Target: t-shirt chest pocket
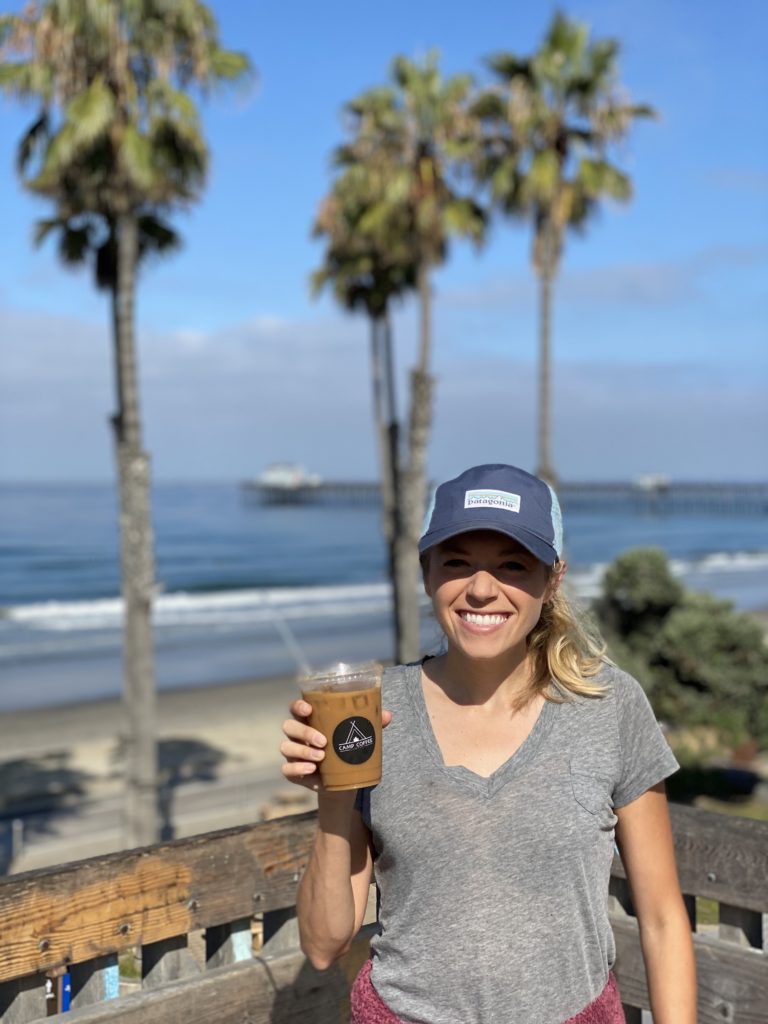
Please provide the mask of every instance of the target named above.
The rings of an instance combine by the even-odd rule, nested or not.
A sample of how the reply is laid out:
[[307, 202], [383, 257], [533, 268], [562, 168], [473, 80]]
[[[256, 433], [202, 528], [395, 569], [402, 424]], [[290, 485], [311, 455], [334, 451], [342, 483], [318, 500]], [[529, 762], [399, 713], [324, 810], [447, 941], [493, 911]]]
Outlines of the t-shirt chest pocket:
[[612, 792], [614, 783], [609, 777], [575, 760], [570, 761], [570, 784], [573, 797], [578, 805], [593, 817], [598, 828], [605, 831], [612, 830], [616, 824], [617, 818], [613, 810]]

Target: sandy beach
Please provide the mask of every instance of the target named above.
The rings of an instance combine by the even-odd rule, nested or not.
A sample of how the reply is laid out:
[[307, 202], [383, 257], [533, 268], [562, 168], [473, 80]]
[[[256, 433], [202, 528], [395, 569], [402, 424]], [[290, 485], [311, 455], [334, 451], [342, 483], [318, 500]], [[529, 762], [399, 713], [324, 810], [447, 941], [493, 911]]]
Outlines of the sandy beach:
[[[280, 772], [280, 727], [297, 686], [291, 677], [268, 680], [253, 680], [162, 692], [158, 695], [158, 733], [161, 777], [173, 795], [173, 835], [180, 836], [252, 821], [273, 814], [305, 809], [314, 803], [312, 795], [285, 782]], [[13, 870], [20, 871], [121, 848], [119, 819], [122, 784], [120, 738], [123, 727], [121, 701], [105, 700], [53, 708], [8, 712], [0, 716], [0, 807], [7, 822], [14, 817], [25, 818], [25, 839], [21, 854], [14, 859]]]

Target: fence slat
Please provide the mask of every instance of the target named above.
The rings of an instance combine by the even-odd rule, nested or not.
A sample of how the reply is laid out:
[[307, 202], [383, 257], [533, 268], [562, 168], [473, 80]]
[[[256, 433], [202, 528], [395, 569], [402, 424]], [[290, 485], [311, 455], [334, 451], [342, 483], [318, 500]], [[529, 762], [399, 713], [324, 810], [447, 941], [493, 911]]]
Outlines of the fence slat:
[[39, 975], [30, 975], [0, 985], [0, 1021], [4, 1024], [26, 1024], [30, 1021], [37, 1020], [46, 1016], [45, 978]]
[[299, 947], [298, 921], [295, 907], [264, 913], [262, 955], [267, 956], [278, 955]]
[[696, 896], [691, 894], [683, 893], [683, 901], [688, 918], [690, 927], [692, 932], [696, 932], [697, 922]]
[[144, 945], [142, 949], [142, 988], [150, 989], [159, 985], [189, 977], [199, 973], [200, 969], [188, 950], [188, 936], [182, 935]]
[[266, 961], [258, 959], [204, 971], [195, 979], [166, 984], [159, 988], [127, 995], [116, 1004], [95, 1006], [74, 1013], [51, 1018], [51, 1024], [168, 1024], [239, 1024], [245, 1021], [280, 1024], [347, 1024], [349, 1013], [349, 989], [353, 978], [369, 952], [369, 931], [363, 930], [345, 957], [327, 971], [317, 972], [298, 951]]
[[721, 940], [760, 950], [763, 950], [763, 914], [722, 903], [719, 909], [719, 924], [718, 933]]
[[[722, 1024], [729, 1021], [739, 1024], [765, 1024], [765, 1008], [768, 1004], [768, 959], [761, 953], [751, 953], [735, 945], [698, 934], [693, 936], [697, 970], [699, 992], [697, 1024]], [[612, 926], [616, 940], [617, 956], [615, 971], [622, 998], [630, 1006], [649, 1010], [649, 1003], [637, 922], [627, 918], [612, 917]]]
[[71, 1005], [73, 1009], [119, 997], [119, 971], [118, 958], [115, 953], [102, 957], [98, 957], [78, 964], [74, 964], [70, 967], [72, 999]]
[[52, 869], [43, 869], [9, 877], [0, 884], [0, 982], [10, 979], [169, 938], [241, 918], [255, 909], [266, 912], [294, 904], [296, 884], [307, 858], [316, 820], [312, 812], [260, 824], [237, 827], [147, 848], [98, 857]]
[[[765, 822], [723, 815], [688, 806], [670, 804], [670, 814], [674, 833], [676, 857], [681, 888], [683, 892], [761, 912], [768, 906], [768, 875], [765, 852], [768, 826]], [[620, 860], [616, 855], [612, 871], [620, 877], [626, 876]]]
[[208, 968], [214, 968], [252, 959], [253, 939], [251, 929], [251, 918], [243, 918], [223, 925], [212, 926], [206, 929], [205, 939], [206, 943], [206, 963]]

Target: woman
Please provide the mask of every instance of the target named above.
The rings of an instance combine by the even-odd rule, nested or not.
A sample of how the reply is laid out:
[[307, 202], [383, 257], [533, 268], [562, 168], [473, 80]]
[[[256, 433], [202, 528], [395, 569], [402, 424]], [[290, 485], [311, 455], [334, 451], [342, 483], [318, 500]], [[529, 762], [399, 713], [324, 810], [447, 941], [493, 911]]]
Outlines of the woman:
[[313, 852], [298, 893], [298, 915], [303, 949], [316, 967], [325, 968], [345, 952], [363, 919], [373, 866], [380, 893], [380, 933], [372, 940], [372, 958], [359, 974], [352, 993], [353, 1024], [402, 1021], [408, 1024], [616, 1024], [624, 1019], [611, 969], [616, 953], [607, 913], [608, 882], [616, 839], [628, 877], [639, 923], [655, 1024], [695, 1024], [695, 981], [691, 935], [677, 880], [663, 780], [678, 767], [638, 683], [604, 659], [602, 646], [578, 624], [559, 589], [565, 572], [559, 505], [549, 485], [514, 466], [478, 466], [438, 487], [419, 546], [425, 587], [447, 642], [444, 654], [386, 672], [383, 687], [385, 732], [383, 782], [367, 791], [324, 793], [316, 777], [327, 739], [308, 726], [309, 704], [294, 702], [281, 748], [286, 778], [318, 791], [318, 830]]

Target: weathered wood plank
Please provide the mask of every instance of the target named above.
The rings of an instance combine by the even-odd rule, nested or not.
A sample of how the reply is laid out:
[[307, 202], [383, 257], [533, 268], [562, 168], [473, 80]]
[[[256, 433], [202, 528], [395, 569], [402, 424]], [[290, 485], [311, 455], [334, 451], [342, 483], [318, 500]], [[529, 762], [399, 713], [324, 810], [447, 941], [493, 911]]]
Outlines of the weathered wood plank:
[[763, 950], [763, 915], [757, 912], [746, 910], [726, 904], [720, 904], [718, 934], [721, 940], [735, 943], [750, 948]]
[[240, 918], [256, 910], [268, 912], [294, 903], [296, 884], [307, 858], [314, 829], [314, 812], [197, 836], [169, 843], [12, 876], [0, 883], [0, 981], [158, 941]]
[[[765, 1009], [768, 1004], [768, 958], [763, 954], [698, 934], [693, 937], [697, 969], [699, 993], [697, 1024], [721, 1024], [725, 1020], [737, 1024], [765, 1024]], [[629, 1005], [649, 1010], [648, 996], [637, 923], [630, 918], [611, 918], [617, 947], [615, 971], [622, 998]]]
[[[670, 809], [681, 888], [685, 892], [756, 911], [764, 912], [768, 906], [768, 822], [722, 815], [687, 806], [671, 804]], [[624, 877], [623, 865], [617, 855], [612, 870], [617, 876]]]
[[347, 955], [329, 970], [318, 973], [298, 951], [275, 958], [260, 959], [205, 971], [195, 979], [167, 984], [151, 991], [132, 993], [115, 1003], [96, 1006], [51, 1018], [52, 1024], [158, 1024], [212, 1024], [283, 1024], [347, 1024], [349, 1011], [349, 991], [354, 977], [369, 951], [369, 930], [364, 929]]

